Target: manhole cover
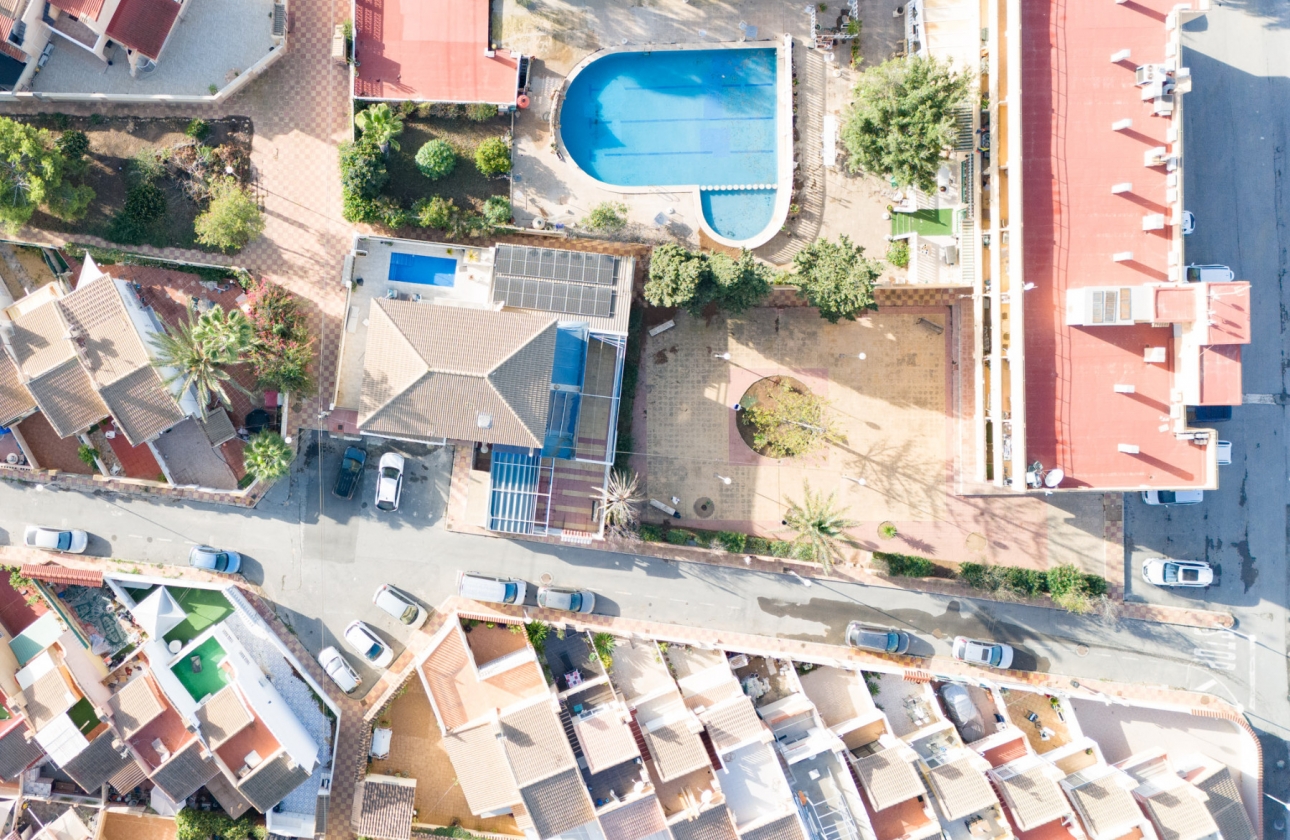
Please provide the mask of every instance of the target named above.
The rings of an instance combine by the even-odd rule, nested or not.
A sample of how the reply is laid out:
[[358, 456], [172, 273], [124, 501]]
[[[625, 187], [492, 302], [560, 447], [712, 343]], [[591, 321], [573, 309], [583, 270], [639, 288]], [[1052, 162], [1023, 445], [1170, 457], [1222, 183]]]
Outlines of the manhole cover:
[[713, 501], [710, 498], [704, 497], [697, 500], [694, 504], [694, 510], [697, 515], [702, 518], [708, 518], [712, 516], [715, 510]]
[[1082, 644], [1078, 644], [1076, 648], [1077, 655], [1083, 657], [1089, 655], [1089, 650], [1088, 646]]
[[553, 577], [550, 573], [546, 573], [540, 576], [539, 581], [542, 585], [550, 585], [553, 581]]

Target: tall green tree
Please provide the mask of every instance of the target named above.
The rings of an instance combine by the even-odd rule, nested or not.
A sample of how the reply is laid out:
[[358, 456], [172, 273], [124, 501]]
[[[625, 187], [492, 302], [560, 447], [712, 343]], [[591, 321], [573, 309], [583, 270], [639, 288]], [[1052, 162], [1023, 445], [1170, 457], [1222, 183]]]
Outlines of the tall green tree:
[[840, 135], [850, 155], [849, 166], [852, 170], [882, 176], [891, 175], [901, 187], [912, 185], [926, 191], [932, 191], [945, 147], [952, 145], [955, 131], [954, 110], [966, 103], [969, 83], [967, 74], [955, 72], [946, 61], [912, 55], [903, 59], [892, 59], [862, 74], [853, 90], [853, 101], [845, 115]]
[[644, 289], [645, 298], [652, 305], [665, 307], [686, 306], [695, 296], [708, 269], [706, 259], [700, 254], [671, 243], [665, 243], [654, 248], [651, 255], [648, 279]]
[[248, 473], [263, 481], [273, 481], [287, 474], [295, 453], [278, 432], [264, 431], [251, 438], [244, 451], [244, 463]]
[[882, 267], [879, 262], [865, 257], [863, 247], [852, 244], [847, 236], [842, 235], [836, 243], [821, 238], [809, 243], [794, 256], [795, 278], [800, 294], [813, 306], [818, 308], [822, 317], [834, 324], [842, 319], [854, 320], [857, 314], [865, 310], [876, 308], [873, 286], [881, 275]]
[[653, 305], [685, 307], [695, 315], [712, 302], [732, 314], [738, 314], [761, 303], [770, 292], [774, 271], [756, 260], [750, 252], [743, 250], [737, 259], [721, 254], [702, 254], [668, 243], [657, 247], [652, 251], [649, 275], [644, 291], [646, 299]]
[[255, 199], [246, 188], [231, 177], [217, 179], [211, 186], [211, 196], [207, 209], [193, 221], [197, 240], [204, 245], [226, 251], [237, 251], [262, 234], [265, 226], [263, 216]]
[[711, 300], [715, 300], [722, 309], [731, 314], [739, 314], [762, 303], [771, 292], [774, 271], [767, 265], [758, 261], [748, 250], [742, 249], [738, 258], [732, 258], [724, 254], [715, 253], [708, 256], [711, 281]]
[[89, 186], [72, 184], [66, 177], [69, 171], [66, 158], [51, 133], [8, 118], [0, 118], [0, 223], [11, 235], [27, 223], [39, 207], [60, 218], [72, 220], [82, 217], [95, 195]]
[[392, 145], [396, 150], [401, 148], [396, 138], [404, 132], [403, 116], [392, 110], [388, 104], [381, 102], [362, 111], [355, 115], [355, 124], [363, 134], [363, 138], [375, 144], [384, 156]]
[[815, 562], [819, 563], [826, 574], [831, 572], [834, 559], [841, 555], [840, 546], [845, 540], [843, 531], [847, 528], [854, 527], [859, 523], [846, 517], [840, 508], [834, 492], [826, 496], [821, 492], [812, 491], [808, 482], [804, 482], [802, 503], [789, 499], [789, 508], [785, 515], [787, 526], [797, 534], [795, 541]]
[[203, 324], [200, 316], [191, 311], [188, 320], [174, 328], [167, 326], [164, 332], [155, 334], [150, 338], [157, 353], [152, 364], [169, 373], [163, 378], [168, 386], [178, 382], [182, 391], [194, 389], [202, 419], [206, 419], [210, 402], [214, 397], [227, 406], [231, 403], [226, 385], [245, 393], [245, 389], [232, 379], [227, 367], [240, 361], [240, 356], [249, 348], [236, 346], [228, 341], [226, 336], [213, 337], [213, 326], [209, 323]]

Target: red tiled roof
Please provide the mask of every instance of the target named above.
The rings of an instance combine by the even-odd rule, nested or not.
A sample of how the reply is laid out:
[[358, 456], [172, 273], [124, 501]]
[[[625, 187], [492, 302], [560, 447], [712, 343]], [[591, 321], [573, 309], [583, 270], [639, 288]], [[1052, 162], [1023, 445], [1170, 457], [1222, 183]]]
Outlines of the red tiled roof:
[[8, 37], [15, 22], [13, 19], [4, 15], [0, 15], [0, 52], [16, 60], [24, 62], [28, 60], [26, 54], [16, 47], [8, 42]]
[[[1172, 328], [1147, 325], [1066, 326], [1064, 316], [1067, 289], [1095, 286], [1133, 286], [1169, 279], [1168, 250], [1177, 228], [1143, 231], [1143, 215], [1168, 212], [1166, 168], [1144, 166], [1143, 149], [1167, 145], [1168, 118], [1154, 116], [1135, 84], [1135, 63], [1164, 60], [1165, 17], [1175, 4], [1173, 0], [1140, 0], [1132, 4], [1038, 0], [1022, 4], [1021, 23], [1023, 105], [1022, 175], [1025, 216], [1023, 243], [1025, 350], [1026, 460], [1065, 470], [1064, 487], [1115, 488], [1200, 486], [1206, 483], [1207, 450], [1160, 428], [1168, 419], [1176, 360]], [[1168, 348], [1167, 364], [1147, 364], [1142, 353], [1147, 346]], [[1109, 62], [1110, 52], [1130, 49], [1133, 62]], [[1131, 192], [1113, 195], [1111, 184], [1131, 182]], [[1113, 122], [1131, 118], [1132, 130], [1112, 131]], [[1112, 261], [1116, 252], [1133, 252], [1133, 260]], [[1136, 455], [1118, 451], [1120, 443], [1140, 448]], [[1133, 393], [1116, 393], [1116, 384], [1133, 385]]]
[[75, 17], [97, 21], [105, 0], [50, 0], [51, 4]]
[[56, 564], [22, 564], [21, 569], [21, 575], [31, 579], [54, 583], [92, 587], [97, 588], [103, 586], [103, 575], [101, 570], [69, 568]]
[[122, 0], [108, 27], [107, 35], [114, 40], [156, 61], [178, 15], [180, 4], [172, 0]]
[[488, 58], [489, 0], [357, 0], [355, 25], [357, 68], [354, 94], [359, 97], [409, 99], [451, 102], [513, 104], [517, 96], [518, 58], [503, 49]]

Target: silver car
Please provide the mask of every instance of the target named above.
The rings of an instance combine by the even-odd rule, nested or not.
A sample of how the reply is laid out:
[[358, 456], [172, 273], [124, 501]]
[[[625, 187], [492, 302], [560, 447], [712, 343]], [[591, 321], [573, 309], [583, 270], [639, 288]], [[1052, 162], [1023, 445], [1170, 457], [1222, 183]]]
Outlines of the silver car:
[[403, 456], [397, 453], [387, 452], [381, 456], [379, 463], [375, 501], [376, 508], [381, 511], [390, 512], [398, 509], [402, 491], [405, 460]]
[[541, 607], [578, 613], [590, 613], [594, 610], [595, 600], [594, 594], [587, 591], [581, 590], [542, 586], [537, 591], [537, 605]]
[[27, 547], [45, 550], [79, 554], [84, 552], [88, 545], [88, 535], [85, 531], [76, 529], [62, 529], [30, 525], [25, 528], [23, 541]]
[[950, 683], [941, 686], [940, 693], [949, 717], [955, 724], [964, 743], [972, 743], [985, 737], [986, 733], [985, 723], [979, 710], [973, 702], [967, 689], [961, 685]]
[[427, 613], [423, 608], [397, 589], [385, 584], [378, 588], [373, 599], [373, 603], [382, 610], [397, 619], [402, 624], [414, 629], [419, 627], [426, 621]]
[[856, 620], [848, 624], [846, 631], [846, 643], [852, 647], [882, 653], [901, 655], [907, 653], [911, 640], [909, 634], [892, 629], [866, 625]]
[[375, 632], [372, 628], [360, 620], [355, 620], [345, 628], [343, 635], [346, 642], [352, 649], [363, 657], [372, 668], [379, 669], [387, 667], [393, 659], [393, 651]]

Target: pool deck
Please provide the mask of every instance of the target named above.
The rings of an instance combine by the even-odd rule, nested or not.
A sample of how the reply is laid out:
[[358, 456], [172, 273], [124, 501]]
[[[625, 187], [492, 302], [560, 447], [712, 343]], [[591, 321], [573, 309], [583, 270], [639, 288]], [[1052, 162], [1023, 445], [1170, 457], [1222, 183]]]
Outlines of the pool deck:
[[[372, 300], [386, 297], [392, 290], [405, 300], [419, 294], [423, 301], [448, 300], [467, 306], [489, 306], [492, 280], [493, 256], [492, 250], [435, 243], [356, 236], [354, 242], [353, 274], [346, 280], [362, 278], [363, 284], [350, 283], [336, 388], [332, 408], [358, 410], [361, 393], [368, 317]], [[395, 252], [434, 257], [455, 259], [459, 262], [454, 284], [450, 287], [391, 281], [389, 275], [391, 255]]]

